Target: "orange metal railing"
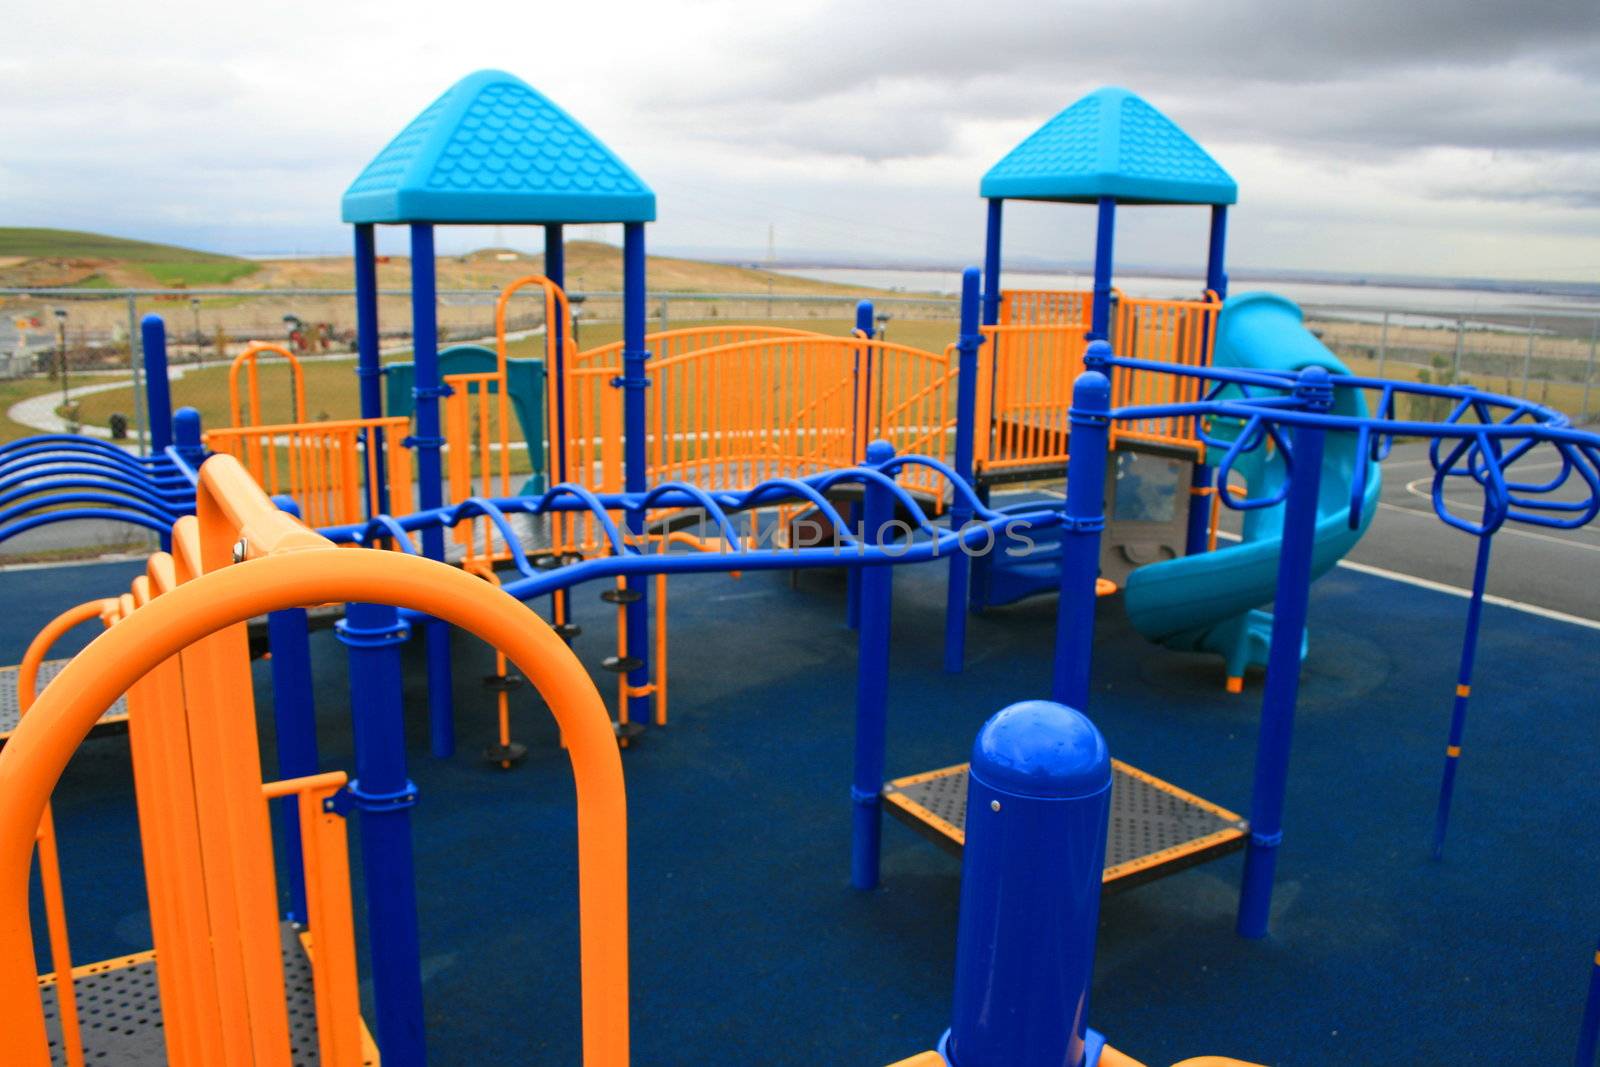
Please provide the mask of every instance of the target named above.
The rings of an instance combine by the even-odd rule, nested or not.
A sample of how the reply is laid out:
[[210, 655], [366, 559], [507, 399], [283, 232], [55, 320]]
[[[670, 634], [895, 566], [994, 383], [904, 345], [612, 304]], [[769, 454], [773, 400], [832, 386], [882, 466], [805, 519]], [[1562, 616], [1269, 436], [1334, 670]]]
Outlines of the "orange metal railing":
[[269, 495], [284, 493], [295, 499], [307, 524], [318, 527], [359, 522], [380, 511], [376, 495], [379, 482], [378, 453], [365, 444], [374, 431], [383, 435], [388, 445], [382, 451], [390, 493], [389, 514], [402, 515], [412, 511], [411, 451], [401, 445], [410, 423], [403, 415], [375, 418], [243, 427], [207, 431], [204, 441], [210, 450], [236, 457]]
[[[56, 833], [50, 807], [46, 805], [36, 834], [40, 880], [51, 963], [54, 970], [58, 1017], [67, 1067], [81, 1067], [85, 1064], [61, 877]], [[59, 638], [82, 622], [106, 618], [116, 607], [116, 601], [99, 599], [85, 602], [63, 612], [44, 627], [29, 644], [18, 668], [17, 695], [19, 717], [25, 716], [35, 701], [38, 675], [47, 654]]]
[[1087, 326], [1085, 322], [1044, 324], [1004, 324], [983, 328], [987, 343], [980, 349], [974, 440], [975, 469], [981, 474], [1066, 463], [1072, 386], [1082, 369]]
[[[1192, 367], [1210, 366], [1217, 316], [1222, 305], [1213, 292], [1203, 301], [1153, 300], [1121, 297], [1116, 301], [1111, 341], [1118, 356]], [[1114, 407], [1157, 405], [1193, 402], [1200, 398], [1204, 386], [1201, 379], [1141, 369], [1119, 368], [1112, 378]], [[1200, 455], [1203, 451], [1193, 416], [1180, 416], [1116, 422], [1111, 441], [1130, 440], [1188, 449]]]
[[51, 1063], [28, 916], [29, 862], [51, 792], [74, 751], [107, 706], [127, 692], [141, 797], [141, 819], [156, 820], [144, 834], [169, 1060], [184, 1065], [241, 1063], [282, 1067], [290, 1061], [267, 797], [292, 793], [300, 796], [315, 935], [312, 958], [323, 1039], [323, 1062], [344, 1067], [361, 1044], [349, 1027], [356, 1002], [343, 835], [321, 803], [343, 780], [337, 775], [262, 785], [244, 623], [266, 612], [314, 603], [359, 601], [396, 604], [446, 620], [503, 649], [555, 714], [573, 762], [578, 806], [581, 976], [585, 1063], [621, 1067], [628, 1059], [626, 814], [620, 760], [608, 716], [587, 674], [560, 638], [522, 605], [461, 570], [401, 553], [342, 551], [276, 508], [236, 459], [218, 454], [202, 465], [196, 513], [174, 526], [174, 554], [158, 554], [115, 609], [116, 621], [49, 684], [0, 753], [0, 1020], [10, 1064], [43, 1067]]
[[[299, 423], [307, 422], [304, 377], [302, 365], [294, 353], [284, 345], [269, 342], [253, 341], [229, 364], [229, 408], [232, 427], [257, 426], [262, 425], [260, 382], [258, 364], [261, 353], [277, 355], [287, 361], [291, 384], [292, 413], [289, 421]], [[241, 404], [239, 377], [242, 369], [245, 373], [246, 381], [245, 403]]]

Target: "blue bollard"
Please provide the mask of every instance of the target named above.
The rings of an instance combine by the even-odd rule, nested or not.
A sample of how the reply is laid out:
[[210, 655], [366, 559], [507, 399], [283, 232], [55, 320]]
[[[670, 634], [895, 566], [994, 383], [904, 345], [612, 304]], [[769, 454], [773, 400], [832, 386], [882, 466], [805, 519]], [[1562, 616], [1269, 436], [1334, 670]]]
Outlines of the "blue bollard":
[[[960, 310], [960, 333], [957, 344], [956, 435], [954, 445], [954, 470], [970, 485], [974, 480], [974, 446], [978, 351], [984, 340], [979, 324], [980, 314], [979, 295], [981, 275], [977, 268], [968, 268], [964, 271]], [[945, 668], [948, 673], [960, 673], [964, 663], [967, 601], [971, 566], [971, 558], [958, 547], [951, 557], [947, 591], [945, 643]], [[971, 508], [958, 495], [953, 497], [949, 523], [952, 530], [961, 531], [973, 517]]]
[[335, 633], [348, 648], [356, 775], [335, 802], [361, 811], [360, 838], [367, 907], [373, 998], [376, 1010], [376, 1039], [385, 1067], [421, 1067], [425, 1062], [417, 903], [410, 811], [416, 800], [416, 788], [406, 775], [400, 648], [410, 630], [391, 605], [351, 603]]
[[[881, 835], [881, 793], [884, 777], [892, 589], [892, 565], [859, 567], [861, 611], [858, 644], [858, 667], [855, 754], [852, 787], [852, 848], [851, 885], [860, 890], [870, 890], [878, 885]], [[863, 538], [870, 552], [884, 545], [885, 530], [895, 517], [895, 501], [888, 487], [868, 483], [863, 499]], [[893, 447], [880, 439], [868, 445], [866, 456], [868, 466], [881, 466], [894, 458]]]
[[172, 414], [164, 322], [160, 316], [154, 313], [143, 316], [140, 324], [144, 366], [147, 415], [151, 455], [161, 455], [173, 441]]
[[[1240, 936], [1259, 939], [1267, 934], [1276, 860], [1282, 836], [1282, 817], [1287, 785], [1288, 766], [1308, 607], [1317, 508], [1326, 430], [1316, 425], [1293, 426], [1290, 451], [1293, 465], [1285, 507], [1282, 542], [1252, 792], [1250, 840], [1247, 844], [1236, 929]], [[1332, 407], [1332, 387], [1325, 369], [1313, 366], [1303, 371], [1294, 392], [1306, 410], [1324, 413]]]
[[1025, 700], [998, 712], [981, 728], [973, 749], [968, 791], [952, 1024], [939, 1049], [953, 1067], [1075, 1067], [1096, 1061], [1101, 1041], [1087, 1024], [1111, 791], [1111, 761], [1103, 737], [1086, 715], [1057, 703]]
[[[1087, 709], [1099, 572], [1110, 423], [1110, 383], [1105, 374], [1091, 368], [1075, 380], [1070, 416], [1070, 433], [1065, 526], [1062, 533], [1061, 575], [1053, 669], [1052, 698], [1070, 706]], [[1084, 363], [1091, 366], [1109, 356], [1111, 347], [1102, 341], [1091, 342]]]

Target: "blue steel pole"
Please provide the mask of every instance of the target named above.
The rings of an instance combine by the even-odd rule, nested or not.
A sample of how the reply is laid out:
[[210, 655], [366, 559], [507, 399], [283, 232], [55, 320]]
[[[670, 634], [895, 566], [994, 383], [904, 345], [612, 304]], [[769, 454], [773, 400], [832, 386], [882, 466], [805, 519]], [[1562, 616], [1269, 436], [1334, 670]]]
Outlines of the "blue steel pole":
[[[544, 226], [545, 249], [544, 258], [544, 276], [561, 289], [565, 290], [565, 264], [564, 229], [561, 224], [551, 223]], [[554, 391], [553, 395], [560, 398], [565, 369], [564, 362], [566, 321], [558, 321], [554, 326], [554, 366], [546, 368], [546, 388]], [[564, 457], [566, 441], [564, 405], [558, 403], [555, 407], [556, 425], [551, 429], [552, 452], [551, 461], [556, 471], [564, 471]], [[555, 472], [551, 472], [550, 482], [556, 482]]]
[[[365, 419], [379, 418], [383, 413], [382, 379], [375, 240], [375, 227], [371, 224], [357, 224], [354, 228], [354, 263], [358, 361], [357, 368], [361, 417]], [[388, 514], [391, 510], [386, 465], [383, 459], [385, 444], [382, 429], [366, 430], [368, 445], [376, 457], [368, 469], [377, 482], [375, 495], [369, 492], [368, 500], [376, 499], [378, 513]], [[402, 492], [410, 493], [410, 486], [400, 487]]]
[[[410, 229], [412, 265], [412, 308], [414, 347], [415, 432], [408, 443], [417, 453], [418, 495], [421, 511], [443, 506], [442, 438], [439, 400], [446, 393], [439, 376], [434, 237], [431, 224], [413, 224]], [[430, 620], [425, 628], [432, 755], [445, 759], [454, 753], [452, 674], [449, 625], [439, 620]], [[441, 526], [431, 526], [422, 531], [422, 555], [441, 562], [445, 559], [444, 532]]]
[[1025, 701], [998, 712], [981, 728], [973, 749], [968, 787], [952, 1024], [939, 1049], [952, 1067], [1062, 1067], [1097, 1062], [1102, 1039], [1086, 1027], [1111, 793], [1111, 762], [1105, 741], [1091, 721], [1077, 710], [1048, 701]]
[[[851, 885], [860, 890], [870, 890], [878, 885], [881, 831], [881, 795], [885, 763], [892, 590], [892, 565], [877, 565], [860, 568], [861, 615], [859, 632], [855, 752], [852, 787], [852, 844]], [[894, 496], [887, 487], [869, 482], [864, 490], [862, 539], [872, 548], [885, 545], [895, 513]], [[887, 441], [875, 440], [867, 446], [866, 461], [869, 466], [881, 466], [894, 458], [894, 449]]]
[[[308, 613], [296, 607], [267, 614], [275, 732], [279, 778], [285, 780], [316, 774], [320, 768], [316, 734], [315, 702], [311, 668]], [[307, 919], [303, 856], [297, 801], [292, 797], [281, 798], [278, 805], [285, 845], [285, 865], [290, 894], [289, 921], [304, 924]], [[279, 508], [299, 519], [299, 506], [288, 496], [273, 497]]]
[[982, 322], [986, 325], [997, 325], [1001, 298], [1001, 264], [1003, 199], [995, 198], [988, 201], [984, 270], [983, 313]]
[[1104, 341], [1091, 342], [1085, 356], [1086, 370], [1075, 380], [1069, 417], [1070, 434], [1065, 523], [1062, 528], [1060, 585], [1052, 687], [1053, 699], [1080, 709], [1088, 707], [1090, 673], [1104, 515], [1104, 503], [1110, 431], [1110, 381], [1099, 369], [1111, 352]]
[[[982, 308], [982, 324], [992, 326], [998, 323], [1002, 297], [1001, 282], [1003, 199], [996, 198], [988, 200]], [[987, 553], [971, 561], [969, 580], [969, 608], [977, 612], [987, 605], [990, 567], [993, 561]], [[985, 483], [973, 486], [980, 503], [987, 507], [990, 502], [990, 489]], [[997, 351], [990, 367], [991, 390], [998, 367]], [[974, 427], [975, 432], [989, 433], [990, 426]]]
[[1592, 961], [1589, 984], [1575, 1061], [1576, 1067], [1594, 1067], [1597, 1048], [1600, 1044], [1600, 946], [1597, 946]]
[[[1318, 425], [1299, 425], [1292, 428], [1290, 485], [1284, 507], [1284, 522], [1253, 783], [1249, 841], [1246, 850], [1237, 925], [1240, 937], [1263, 938], [1268, 932], [1272, 887], [1280, 842], [1294, 717], [1301, 669], [1301, 653], [1307, 618], [1313, 549], [1326, 430]], [[1326, 369], [1311, 366], [1302, 372], [1294, 391], [1306, 411], [1325, 412], [1332, 406], [1332, 388]]]
[[393, 606], [351, 602], [335, 633], [348, 648], [356, 771], [340, 801], [361, 811], [360, 837], [367, 907], [377, 1045], [387, 1067], [421, 1067], [425, 1062], [418, 920], [410, 811], [416, 800], [416, 788], [406, 775], [400, 647], [409, 631]]
[[173, 442], [172, 414], [164, 322], [160, 316], [152, 313], [144, 316], [140, 324], [144, 366], [147, 416], [149, 424], [151, 455], [161, 455]]
[[[315, 774], [319, 771], [307, 612], [303, 609], [285, 609], [268, 614], [274, 718], [279, 775], [284, 780]], [[285, 842], [285, 865], [289, 884], [290, 906], [288, 920], [305, 924], [307, 917], [303, 862], [297, 802], [293, 797], [282, 798], [278, 803]]]
[[1089, 335], [1090, 340], [1109, 338], [1115, 217], [1116, 204], [1112, 197], [1102, 195], [1098, 202], [1097, 225], [1091, 324]]
[[[980, 327], [980, 271], [970, 267], [964, 271], [960, 310], [960, 333], [957, 344], [957, 377], [954, 470], [970, 485], [974, 480], [974, 449], [977, 361], [979, 349], [984, 340]], [[945, 629], [945, 668], [948, 673], [958, 673], [963, 669], [967, 619], [966, 615], [971, 561], [966, 552], [959, 549], [951, 555], [947, 594]], [[959, 532], [971, 521], [974, 512], [959, 493], [953, 493], [950, 528]]]
[[[645, 231], [643, 223], [627, 223], [624, 229], [623, 376], [619, 383], [624, 391], [624, 479], [627, 492], [644, 492], [648, 486], [646, 459], [646, 363], [650, 354], [645, 345], [647, 308]], [[628, 710], [631, 723], [642, 724], [649, 720], [650, 652], [648, 622], [649, 581], [627, 579], [626, 588], [638, 596], [626, 605], [625, 615], [628, 655], [640, 664], [628, 673]], [[625, 517], [629, 537], [642, 546], [646, 517], [643, 510], [630, 508]]]
[[1455, 690], [1455, 694], [1432, 842], [1432, 854], [1435, 859], [1442, 858], [1466, 720], [1492, 544], [1492, 534], [1479, 534], [1473, 581]]
[[[846, 579], [847, 627], [858, 630], [860, 614], [860, 568], [847, 568]], [[858, 395], [864, 391], [870, 400], [873, 354], [870, 347], [856, 349], [855, 362], [855, 376]], [[874, 305], [868, 299], [857, 303], [855, 330], [869, 339], [874, 336]], [[856, 426], [853, 433], [852, 450], [855, 455], [864, 455], [864, 449], [874, 430], [869, 417], [868, 425]], [[846, 514], [853, 532], [859, 530], [862, 522], [861, 502], [851, 501]], [[861, 417], [862, 405], [856, 405], [852, 413], [853, 418]]]
[[[1209, 521], [1213, 505], [1212, 496], [1216, 489], [1211, 485], [1213, 474], [1203, 447], [1191, 471], [1191, 487], [1185, 551], [1189, 556], [1209, 550]], [[1225, 252], [1227, 221], [1227, 205], [1213, 205], [1212, 210], [1206, 276], [1206, 288], [1215, 293], [1219, 301], [1227, 298], [1228, 279], [1225, 270]], [[1207, 347], [1213, 343], [1217, 324], [1213, 321], [1208, 324]]]
[[[547, 431], [550, 444], [548, 460], [551, 469], [536, 484], [540, 490], [563, 479], [565, 470], [565, 404], [557, 403], [553, 406], [554, 422]], [[559, 222], [544, 225], [544, 275], [556, 286], [565, 290], [565, 261], [564, 228]], [[565, 370], [564, 359], [567, 321], [560, 319], [546, 328], [554, 331], [554, 356], [551, 365], [545, 368], [545, 388], [547, 396], [561, 397]], [[548, 616], [553, 622], [564, 617], [566, 621], [556, 624], [557, 632], [570, 642], [576, 635], [576, 626], [571, 620], [571, 602], [569, 597], [565, 615], [557, 608], [563, 595], [559, 592], [551, 592]]]

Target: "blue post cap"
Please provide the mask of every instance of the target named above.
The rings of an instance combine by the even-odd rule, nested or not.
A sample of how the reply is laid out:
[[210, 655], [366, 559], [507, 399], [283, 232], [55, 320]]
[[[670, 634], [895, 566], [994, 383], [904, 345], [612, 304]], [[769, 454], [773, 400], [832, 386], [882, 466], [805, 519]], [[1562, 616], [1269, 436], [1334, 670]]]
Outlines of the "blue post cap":
[[160, 327], [164, 328], [164, 320], [159, 314], [151, 312], [144, 315], [141, 319], [141, 325], [146, 328], [155, 327]]
[[201, 415], [194, 407], [186, 406], [179, 409], [172, 417], [176, 435], [181, 443], [199, 443], [201, 436]]
[[872, 465], [880, 466], [895, 458], [895, 449], [888, 441], [881, 439], [875, 439], [867, 445], [865, 456], [866, 462]]
[[1081, 409], [1099, 412], [1104, 412], [1110, 409], [1111, 386], [1108, 376], [1097, 370], [1086, 370], [1080, 374], [1074, 382], [1072, 406], [1074, 410]]
[[996, 713], [980, 729], [973, 748], [970, 773], [991, 788], [1022, 796], [1044, 799], [1074, 799], [1093, 795], [1111, 786], [1111, 764], [1106, 742], [1097, 728], [1083, 713], [1054, 701], [1034, 700], [1017, 702]]

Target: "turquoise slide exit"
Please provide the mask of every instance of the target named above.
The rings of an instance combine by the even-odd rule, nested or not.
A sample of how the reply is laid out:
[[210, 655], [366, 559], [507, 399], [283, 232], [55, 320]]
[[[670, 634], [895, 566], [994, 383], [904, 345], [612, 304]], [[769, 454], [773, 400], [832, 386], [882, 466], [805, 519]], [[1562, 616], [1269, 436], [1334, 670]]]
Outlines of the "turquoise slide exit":
[[[1225, 657], [1231, 688], [1249, 666], [1265, 666], [1271, 616], [1261, 608], [1273, 602], [1285, 509], [1281, 506], [1245, 512], [1242, 542], [1222, 545], [1215, 551], [1147, 565], [1128, 576], [1124, 604], [1134, 627], [1147, 638], [1178, 650], [1214, 652]], [[1335, 375], [1350, 372], [1303, 324], [1302, 312], [1293, 302], [1271, 293], [1248, 293], [1228, 298], [1219, 316], [1213, 365], [1268, 371], [1293, 371], [1317, 364]], [[1327, 572], [1360, 540], [1375, 513], [1381, 485], [1378, 463], [1358, 454], [1355, 434], [1336, 432], [1329, 434], [1321, 480], [1312, 567], [1313, 579]], [[1235, 469], [1246, 478], [1250, 497], [1270, 496], [1282, 486], [1286, 472], [1280, 453], [1262, 447], [1240, 460]], [[1349, 525], [1350, 495], [1358, 463], [1368, 464], [1360, 521], [1354, 530]], [[1334, 414], [1367, 415], [1366, 399], [1355, 390], [1337, 390]], [[1212, 463], [1222, 459], [1213, 449]]]

